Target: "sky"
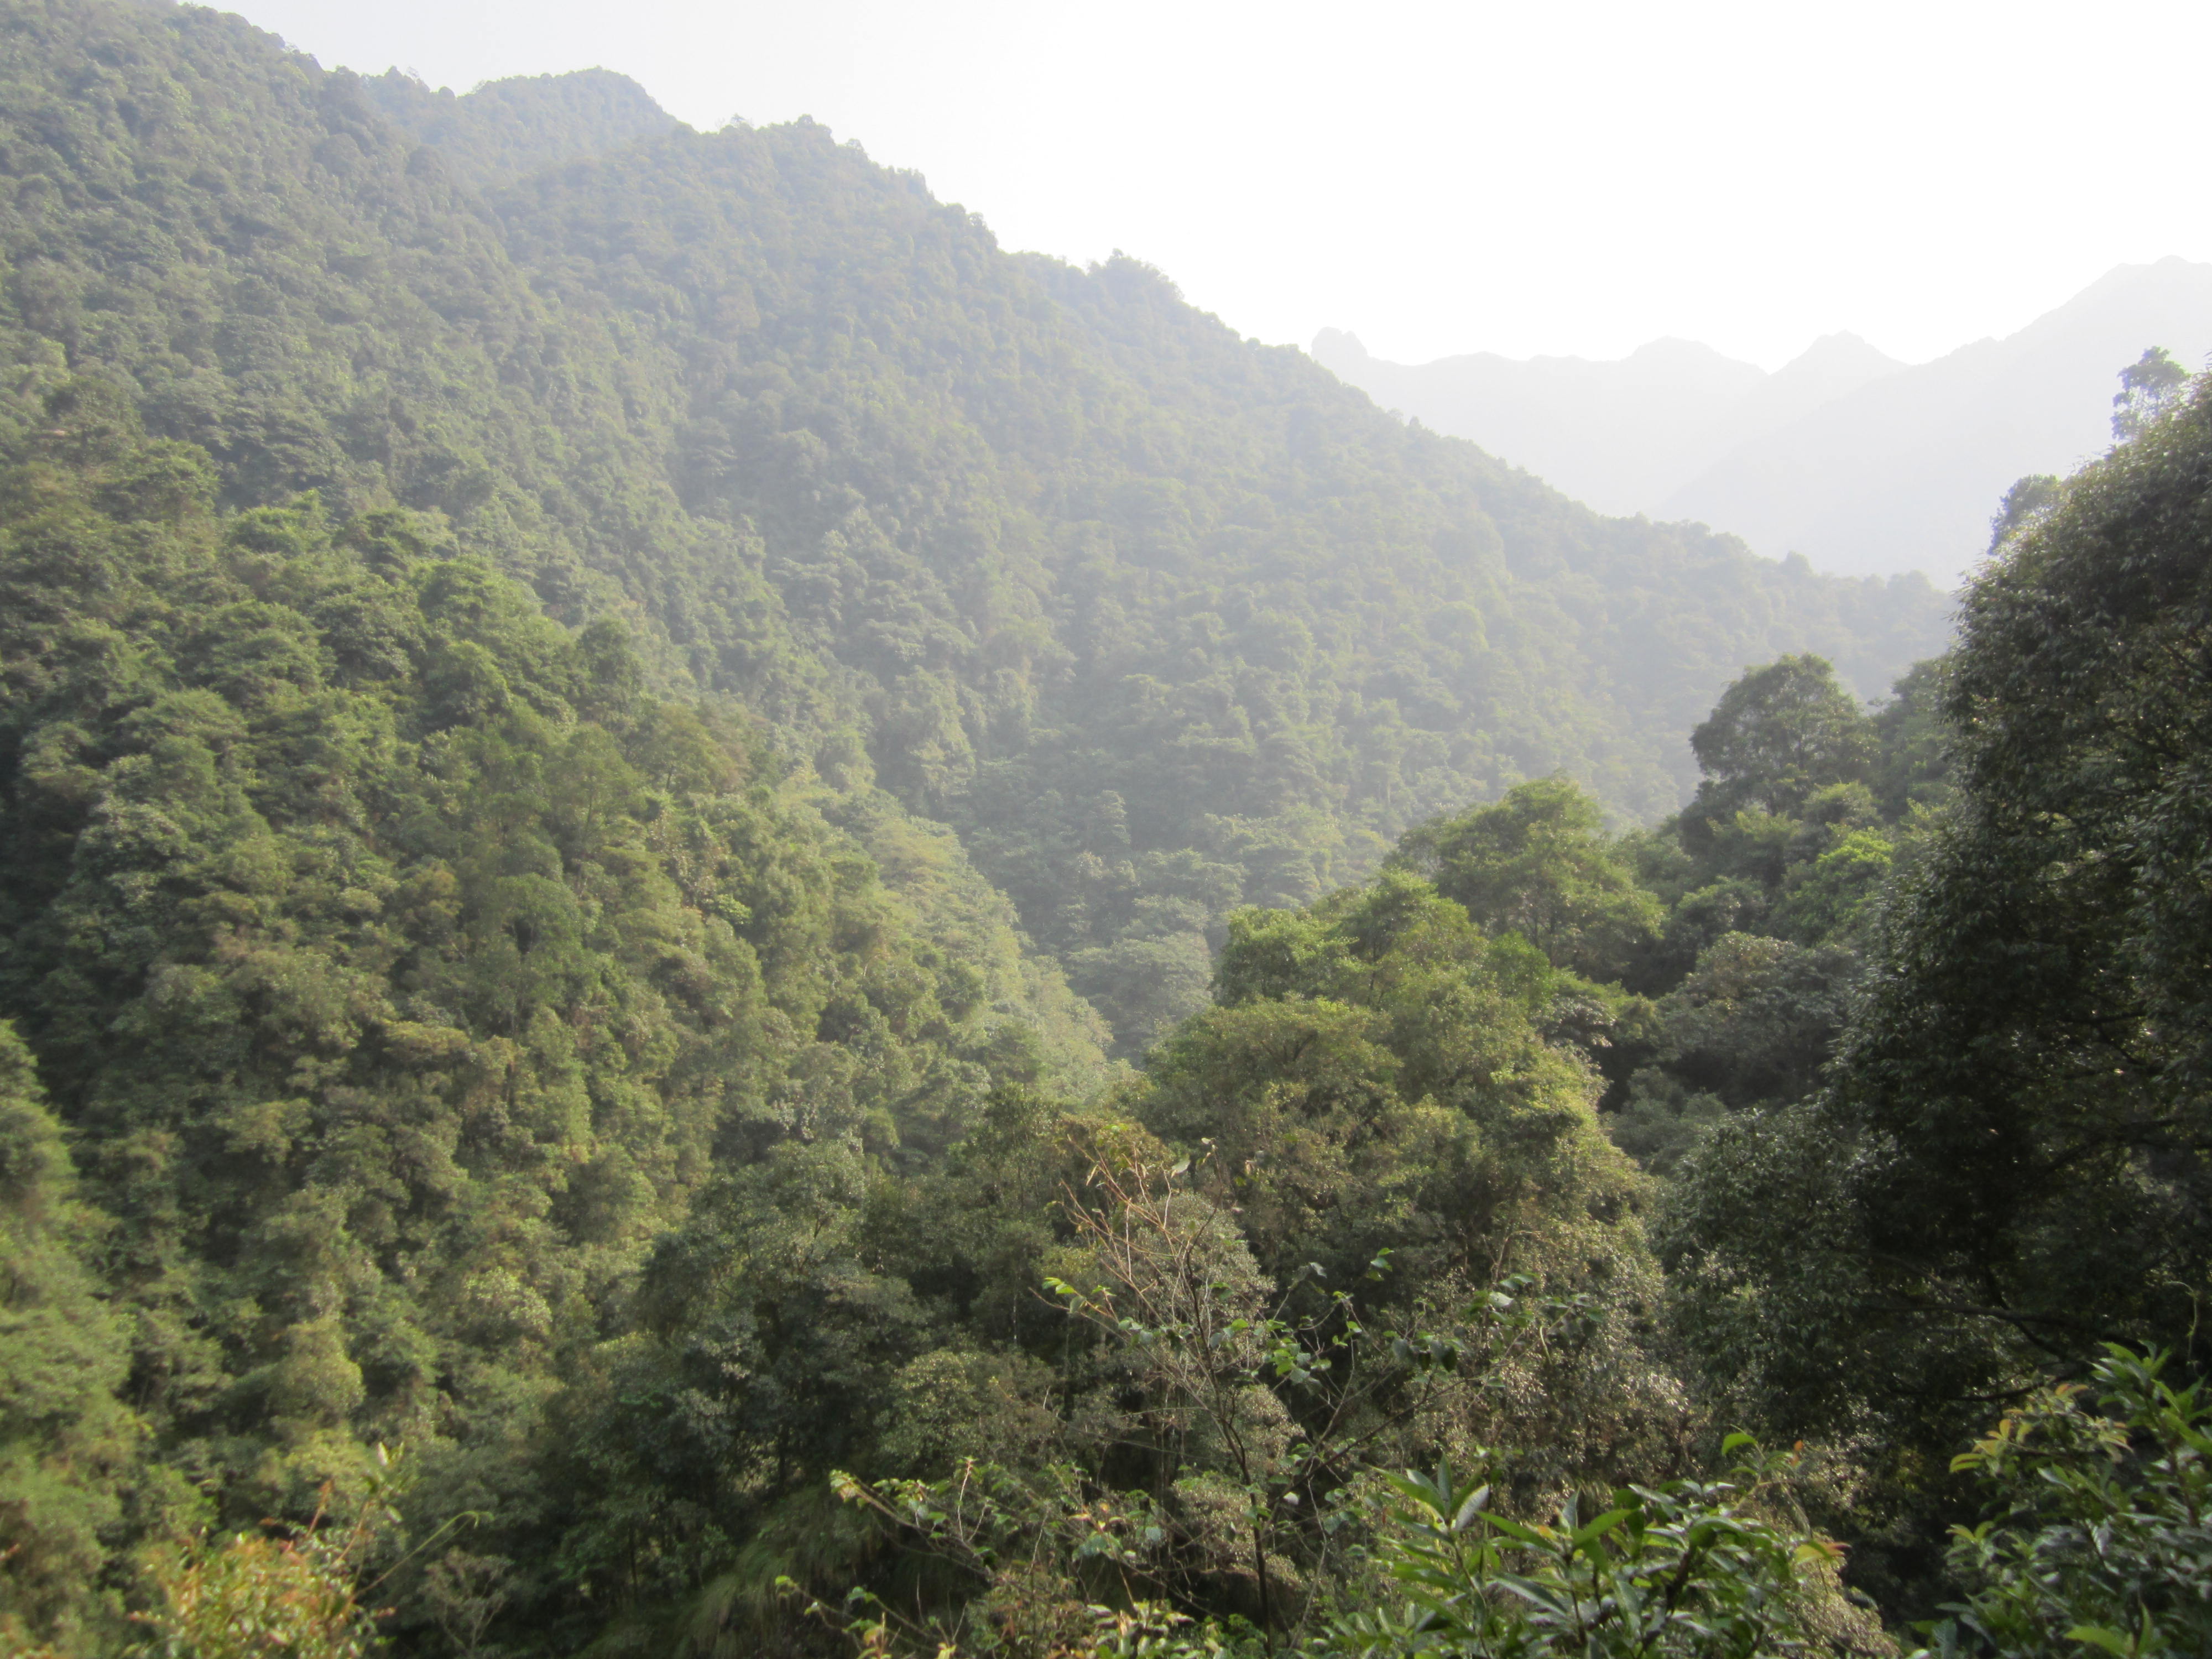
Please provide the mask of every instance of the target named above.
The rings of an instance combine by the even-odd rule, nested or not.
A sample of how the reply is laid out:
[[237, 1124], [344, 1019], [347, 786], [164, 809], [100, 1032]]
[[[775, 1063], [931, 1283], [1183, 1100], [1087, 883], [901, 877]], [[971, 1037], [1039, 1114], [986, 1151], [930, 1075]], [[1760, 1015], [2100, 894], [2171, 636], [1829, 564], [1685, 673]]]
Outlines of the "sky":
[[672, 114], [700, 129], [811, 117], [983, 217], [1004, 245], [1090, 263], [1119, 248], [1164, 270], [1191, 301], [1261, 341], [1306, 344], [1322, 326], [1352, 330], [1376, 356], [1409, 362], [1468, 351], [1616, 357], [1656, 337], [1689, 337], [1771, 369], [1826, 333], [1849, 329], [1908, 362], [2021, 327], [2118, 264], [2212, 257], [2212, 195], [2203, 188], [2195, 76], [2212, 55], [2212, 4], [1763, 1], [1756, 4], [1469, 0], [1355, 5], [1233, 0], [247, 0], [236, 9], [324, 63], [377, 73], [394, 64], [460, 91], [498, 76], [602, 66], [631, 75]]

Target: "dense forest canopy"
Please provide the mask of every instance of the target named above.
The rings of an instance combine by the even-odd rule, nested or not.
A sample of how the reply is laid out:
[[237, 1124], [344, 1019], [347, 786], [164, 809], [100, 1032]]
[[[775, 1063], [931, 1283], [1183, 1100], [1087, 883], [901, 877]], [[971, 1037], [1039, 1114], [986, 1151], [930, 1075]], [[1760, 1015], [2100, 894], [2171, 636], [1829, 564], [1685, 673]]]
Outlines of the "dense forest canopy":
[[1121, 258], [1089, 272], [1001, 251], [981, 223], [813, 125], [654, 134], [640, 95], [602, 75], [503, 82], [460, 98], [330, 72], [216, 13], [87, 0], [7, 11], [4, 347], [22, 420], [52, 374], [98, 372], [133, 390], [152, 432], [209, 450], [227, 506], [273, 505], [311, 488], [337, 514], [389, 504], [441, 514], [461, 547], [529, 585], [564, 623], [627, 616], [656, 688], [737, 696], [772, 725], [779, 746], [838, 785], [877, 782], [911, 811], [944, 822], [1135, 1053], [1203, 998], [1208, 948], [1237, 902], [1303, 903], [1370, 869], [1412, 823], [1565, 767], [1620, 812], [1662, 814], [1694, 778], [1679, 738], [1744, 663], [1816, 648], [1867, 696], [1941, 645], [1945, 601], [1919, 581], [1833, 581], [1691, 527], [1600, 519], [1464, 445], [1397, 423], [1294, 350], [1263, 349], [1184, 304], [1159, 275]]
[[1839, 583], [1689, 527], [1604, 519], [1226, 329], [1131, 259], [1084, 270], [1000, 251], [980, 222], [813, 125], [695, 134], [602, 72], [450, 93], [322, 70], [231, 17], [133, 0], [7, 1], [0, 28], [0, 1652], [456, 1655], [1893, 1654], [1919, 1619], [1948, 1651], [2192, 1651], [2203, 1634], [2203, 1164], [2208, 394], [2135, 366], [2110, 459], [2009, 495], [1947, 655], [1945, 601], [1919, 583]]

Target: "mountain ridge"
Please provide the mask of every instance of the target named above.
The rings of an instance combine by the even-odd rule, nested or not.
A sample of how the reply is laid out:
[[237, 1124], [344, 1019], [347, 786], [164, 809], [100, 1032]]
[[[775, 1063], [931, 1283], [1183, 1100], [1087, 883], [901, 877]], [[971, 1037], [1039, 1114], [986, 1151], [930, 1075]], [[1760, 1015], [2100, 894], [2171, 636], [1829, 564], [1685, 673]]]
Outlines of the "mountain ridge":
[[[1900, 364], [1852, 334], [1826, 335], [1771, 375], [1739, 363], [1731, 391], [1717, 394], [1719, 354], [1663, 340], [1607, 362], [1549, 356], [1516, 361], [1481, 353], [1409, 366], [1376, 360], [1342, 331], [1323, 330], [1313, 343], [1315, 358], [1383, 404], [1479, 444], [1605, 511], [1698, 522], [1735, 535], [1768, 557], [1801, 552], [1821, 569], [1856, 575], [1921, 569], [1948, 586], [1984, 553], [1997, 501], [2015, 478], [2032, 473], [2064, 474], [2105, 449], [2112, 377], [2148, 347], [2165, 347], [2194, 368], [2212, 351], [2212, 268], [2170, 257], [2150, 265], [2121, 265], [2009, 336], [1974, 341], [1925, 364]], [[1678, 374], [1671, 385], [1654, 377], [1671, 366]]]
[[599, 155], [628, 142], [661, 136], [680, 125], [632, 78], [603, 68], [491, 81], [457, 96], [450, 88], [433, 88], [395, 67], [382, 75], [361, 77], [362, 90], [380, 113], [441, 153], [460, 181], [477, 189], [506, 183], [544, 167]]
[[[1490, 1446], [1503, 1520], [1546, 1520], [1565, 1493], [1634, 1489], [1692, 1526], [1732, 1524], [1706, 1480], [1744, 1364], [1739, 1332], [1805, 1325], [1847, 1449], [1872, 1420], [1909, 1431], [1870, 1470], [1854, 1571], [1911, 1559], [1910, 1607], [1947, 1518], [1921, 1503], [1995, 1393], [1971, 1370], [1930, 1401], [1917, 1337], [1852, 1371], [1825, 1363], [1855, 1262], [1802, 1194], [1885, 1175], [1880, 1157], [1741, 1161], [1742, 1133], [1802, 1121], [1887, 927], [1887, 877], [1946, 857], [1948, 601], [1920, 577], [1836, 579], [1695, 525], [1601, 515], [1470, 443], [1392, 416], [1297, 350], [1247, 341], [1145, 264], [1008, 254], [980, 218], [815, 125], [665, 130], [626, 85], [587, 73], [445, 95], [323, 69], [234, 17], [145, 0], [0, 0], [0, 1648], [103, 1659], [137, 1640], [209, 1650], [276, 1607], [309, 1649], [443, 1656], [982, 1650], [1335, 1650], [1323, 1620], [1383, 1607], [1390, 1535], [1356, 1497], [1386, 1473]], [[1815, 1260], [1771, 1320], [1712, 1275], [1707, 1326], [1674, 1327], [1685, 1179], [1743, 1188], [1759, 1271]], [[1761, 1604], [1869, 1653], [1881, 1633], [1778, 1531]], [[2137, 1207], [2148, 1241], [2206, 1208], [2145, 1210], [2134, 1141], [2091, 1196]], [[2131, 449], [2139, 477], [2202, 446], [2203, 399]], [[2097, 479], [2020, 532], [2028, 574]], [[1832, 340], [1783, 389], [1869, 366]], [[2104, 650], [2092, 532], [2080, 640]], [[2115, 507], [2183, 502], [2118, 475]]]
[[1527, 468], [1571, 496], [1607, 514], [1632, 514], [1665, 483], [1681, 473], [1703, 428], [1755, 389], [1763, 372], [1693, 342], [1669, 339], [1650, 341], [1623, 359], [1602, 362], [1564, 356], [1515, 360], [1488, 353], [1466, 354], [1414, 367], [1376, 360], [1350, 334], [1324, 329], [1311, 349], [1316, 361], [1389, 406]]
[[[794, 764], [951, 826], [1028, 930], [1138, 1045], [1204, 993], [1212, 939], [1237, 902], [1299, 903], [1369, 869], [1410, 823], [1564, 766], [1588, 778], [1617, 811], [1650, 817], [1679, 803], [1696, 773], [1682, 735], [1746, 662], [1818, 647], [1869, 696], [1942, 642], [1944, 605], [1925, 585], [1828, 581], [1699, 531], [1603, 520], [1461, 442], [1392, 422], [1297, 351], [1247, 343], [1134, 260], [1077, 269], [1003, 252], [979, 220], [811, 125], [635, 137], [479, 191], [425, 137], [509, 144], [514, 128], [469, 114], [544, 111], [570, 153], [607, 137], [594, 100], [543, 82], [405, 102], [422, 130], [393, 124], [364, 82], [216, 13], [83, 3], [18, 13], [7, 69], [15, 166], [46, 181], [0, 212], [17, 276], [1, 319], [18, 422], [64, 367], [128, 387], [157, 435], [208, 447], [230, 506], [269, 505], [306, 489], [341, 516], [392, 505], [440, 515], [460, 545], [526, 582], [565, 625], [622, 618], [659, 690], [742, 701]], [[231, 186], [149, 193], [137, 180], [194, 168]], [[193, 248], [190, 259], [117, 260], [112, 220], [137, 246]], [[58, 149], [43, 122], [81, 135]]]
[[1753, 440], [1669, 495], [1656, 511], [1729, 527], [1763, 550], [1798, 550], [1825, 568], [1858, 573], [1918, 563], [1941, 580], [1954, 580], [1984, 552], [1997, 502], [2014, 480], [2031, 473], [2067, 474], [2110, 446], [2110, 400], [2118, 372], [2149, 347], [2165, 347], [2193, 370], [2212, 352], [2212, 267], [2170, 258], [2148, 265], [2122, 265], [2011, 335], [1984, 339], [1838, 398], [1791, 424]]

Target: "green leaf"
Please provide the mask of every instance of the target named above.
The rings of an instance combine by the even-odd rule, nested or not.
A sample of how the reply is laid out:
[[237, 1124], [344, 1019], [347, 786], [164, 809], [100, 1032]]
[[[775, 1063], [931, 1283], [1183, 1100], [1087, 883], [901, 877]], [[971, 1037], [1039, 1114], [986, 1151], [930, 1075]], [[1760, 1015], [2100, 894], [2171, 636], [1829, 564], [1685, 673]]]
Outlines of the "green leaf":
[[1617, 1528], [1636, 1511], [1630, 1508], [1620, 1508], [1607, 1512], [1575, 1530], [1572, 1534], [1572, 1543], [1577, 1549], [1586, 1549]]
[[1455, 1531], [1464, 1529], [1486, 1506], [1492, 1492], [1492, 1487], [1486, 1484], [1469, 1494], [1455, 1512], [1451, 1522], [1452, 1529]]
[[1516, 1542], [1533, 1547], [1540, 1547], [1547, 1543], [1553, 1535], [1548, 1529], [1534, 1528], [1495, 1515], [1487, 1517], [1489, 1525], [1497, 1531]]
[[2119, 1632], [2102, 1626], [2083, 1625], [2074, 1626], [2066, 1632], [2067, 1639], [2100, 1647], [2126, 1659], [2131, 1659], [2136, 1649], [2129, 1639]]

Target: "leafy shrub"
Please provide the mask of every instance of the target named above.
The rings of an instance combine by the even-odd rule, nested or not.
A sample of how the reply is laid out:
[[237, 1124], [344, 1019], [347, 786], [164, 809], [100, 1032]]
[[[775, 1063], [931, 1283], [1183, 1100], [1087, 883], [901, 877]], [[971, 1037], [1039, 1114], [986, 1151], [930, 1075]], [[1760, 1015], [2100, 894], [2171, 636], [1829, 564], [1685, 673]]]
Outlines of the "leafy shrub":
[[204, 1537], [157, 1547], [147, 1561], [160, 1600], [155, 1610], [137, 1616], [151, 1634], [134, 1652], [142, 1659], [252, 1659], [280, 1655], [288, 1659], [363, 1659], [377, 1647], [374, 1613], [364, 1604], [353, 1560], [367, 1534], [359, 1528], [339, 1538], [312, 1525], [286, 1538], [246, 1532], [220, 1541]]
[[[1461, 1484], [1448, 1470], [1395, 1477], [1397, 1532], [1383, 1540], [1380, 1558], [1403, 1603], [1349, 1615], [1335, 1626], [1328, 1650], [1364, 1659], [1445, 1653], [1487, 1659], [1572, 1654], [1589, 1659], [1740, 1658], [1807, 1651], [1799, 1581], [1807, 1568], [1833, 1560], [1833, 1547], [1759, 1519], [1749, 1502], [1782, 1466], [1770, 1459], [1735, 1472], [1751, 1484], [1681, 1482], [1619, 1489], [1606, 1510], [1585, 1521], [1571, 1498], [1551, 1523], [1522, 1524], [1492, 1511], [1492, 1486]], [[1730, 1450], [1747, 1443], [1747, 1436], [1729, 1440]]]
[[1937, 1654], [1992, 1653], [2022, 1659], [2104, 1651], [2132, 1659], [2212, 1652], [2212, 1406], [2198, 1382], [2178, 1389], [2162, 1379], [2168, 1356], [2137, 1353], [2114, 1343], [2092, 1372], [2105, 1415], [2084, 1407], [2092, 1389], [2068, 1382], [2039, 1393], [1953, 1462], [1954, 1469], [1976, 1471], [1992, 1492], [1998, 1512], [1976, 1527], [1957, 1528], [1950, 1559], [1956, 1573], [1981, 1589], [1929, 1632]]

